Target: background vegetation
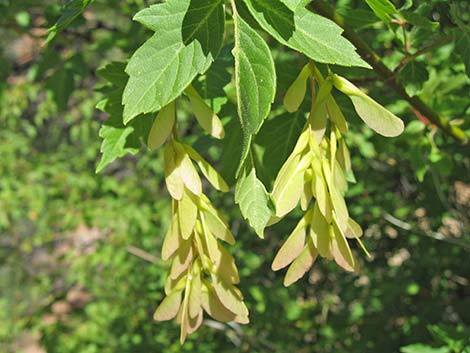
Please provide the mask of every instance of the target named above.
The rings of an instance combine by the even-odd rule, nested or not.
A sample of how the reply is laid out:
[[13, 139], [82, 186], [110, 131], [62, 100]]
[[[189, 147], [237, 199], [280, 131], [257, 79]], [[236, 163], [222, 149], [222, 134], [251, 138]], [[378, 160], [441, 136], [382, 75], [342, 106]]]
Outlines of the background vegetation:
[[[126, 156], [96, 175], [100, 147], [99, 126], [106, 116], [94, 108], [102, 95], [97, 88], [105, 82], [95, 74], [98, 68], [114, 60], [125, 60], [150, 34], [131, 20], [133, 14], [154, 1], [136, 0], [98, 0], [47, 46], [42, 46], [47, 29], [60, 17], [61, 4], [55, 1], [23, 0], [0, 0], [0, 352], [94, 353], [121, 352], [364, 352], [445, 353], [470, 352], [470, 213], [469, 149], [447, 137], [413, 110], [371, 72], [360, 69], [337, 69], [406, 121], [407, 128], [401, 137], [389, 140], [371, 133], [349, 109], [350, 120], [356, 121], [348, 137], [357, 183], [347, 192], [351, 213], [366, 231], [365, 242], [373, 258], [362, 258], [361, 274], [348, 274], [332, 263], [317, 262], [308, 277], [287, 289], [282, 286], [283, 273], [273, 273], [269, 267], [278, 246], [299, 219], [295, 214], [266, 232], [266, 239], [261, 241], [243, 221], [230, 196], [210, 195], [214, 202], [229, 214], [237, 245], [232, 249], [242, 274], [242, 287], [251, 315], [250, 325], [220, 324], [210, 320], [183, 347], [178, 344], [179, 331], [175, 323], [154, 323], [151, 316], [162, 295], [167, 268], [159, 254], [171, 207], [163, 181], [161, 153], [141, 150], [138, 156]], [[406, 25], [378, 19], [363, 1], [343, 0], [336, 3], [337, 9], [400, 78], [410, 95], [418, 95], [435, 110], [469, 133], [470, 125], [470, 80], [463, 61], [470, 58], [469, 8], [467, 1], [396, 1]], [[301, 67], [298, 56], [268, 39], [279, 69], [278, 92], [284, 92]], [[220, 155], [221, 147], [208, 138], [191, 139], [190, 132], [198, 128], [188, 119], [185, 128], [190, 139], [228, 175], [232, 161]], [[221, 115], [228, 126], [235, 120], [233, 101], [227, 103]], [[274, 123], [268, 120], [257, 141], [260, 149]], [[273, 109], [273, 122], [281, 110]]]

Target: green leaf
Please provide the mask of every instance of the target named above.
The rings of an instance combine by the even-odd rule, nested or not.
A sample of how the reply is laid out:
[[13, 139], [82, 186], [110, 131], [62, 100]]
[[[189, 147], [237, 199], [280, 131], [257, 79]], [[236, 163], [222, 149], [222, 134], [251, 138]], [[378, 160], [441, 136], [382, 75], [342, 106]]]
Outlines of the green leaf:
[[[126, 70], [130, 77], [125, 89], [122, 101], [124, 105], [124, 123], [127, 123], [141, 113], [157, 111], [178, 97], [187, 86], [192, 82], [196, 75], [205, 72], [215, 58], [222, 44], [224, 20], [222, 1], [202, 1], [205, 11], [201, 12], [192, 0], [170, 0], [162, 4], [158, 4], [139, 12], [134, 19], [156, 32], [153, 36], [142, 45], [134, 54], [127, 65]], [[208, 25], [218, 24], [209, 30]]]
[[457, 31], [456, 44], [455, 49], [461, 58], [462, 61], [464, 62], [467, 76], [470, 77], [470, 29], [466, 29], [468, 30], [463, 30]]
[[260, 238], [264, 237], [263, 232], [273, 213], [271, 206], [271, 201], [267, 192], [262, 182], [257, 178], [255, 169], [252, 166], [251, 169], [243, 171], [238, 180], [235, 191], [235, 202], [239, 205], [242, 215], [256, 232]]
[[343, 30], [333, 22], [323, 17], [309, 11], [302, 6], [297, 6], [298, 1], [289, 1], [288, 6], [283, 5], [279, 0], [278, 5], [274, 6], [272, 1], [268, 0], [244, 0], [250, 12], [264, 30], [266, 31], [282, 44], [287, 46], [304, 54], [308, 57], [318, 62], [348, 66], [357, 66], [367, 68], [371, 67], [357, 54], [353, 45], [341, 35]]
[[350, 82], [347, 80], [337, 75], [333, 75], [334, 86], [343, 93], [349, 96], [354, 106], [357, 113], [361, 118], [371, 129], [384, 136], [389, 137], [394, 137], [400, 135], [404, 129], [404, 125], [402, 120], [386, 109], [371, 98]]
[[66, 27], [76, 18], [82, 13], [88, 5], [95, 0], [69, 0], [65, 5], [62, 10], [62, 14], [58, 21], [50, 28], [48, 30], [48, 36], [45, 42], [45, 45], [49, 43], [54, 39], [58, 32], [62, 30]]
[[403, 81], [407, 93], [411, 96], [419, 95], [420, 94], [424, 84], [429, 78], [429, 73], [427, 67], [425, 63], [413, 60], [407, 64], [400, 70], [399, 75], [400, 80]]
[[240, 163], [240, 169], [248, 154], [253, 136], [257, 133], [270, 111], [271, 104], [274, 100], [276, 88], [276, 76], [274, 62], [269, 48], [261, 36], [254, 30], [236, 13], [234, 13], [235, 39], [235, 46], [232, 52], [235, 59], [235, 81], [238, 109], [238, 113], [243, 132], [243, 150]]
[[397, 11], [394, 5], [388, 0], [365, 0], [366, 2], [376, 15], [378, 17], [385, 22], [390, 22], [390, 16], [395, 14], [398, 12]]
[[183, 20], [182, 27], [182, 35], [184, 43], [189, 43], [195, 40], [200, 43], [205, 54], [210, 53], [215, 60], [222, 46], [224, 33], [224, 19], [225, 17], [223, 4], [223, 0], [191, 0]]
[[437, 348], [419, 343], [418, 344], [414, 344], [406, 346], [400, 348], [400, 352], [403, 353], [448, 353], [450, 352], [448, 347], [441, 347]]
[[56, 70], [47, 80], [45, 85], [46, 89], [50, 90], [57, 106], [61, 110], [66, 109], [69, 98], [73, 92], [75, 87], [74, 72], [68, 66], [63, 66]]
[[135, 154], [139, 151], [135, 148], [129, 147], [131, 148], [126, 147], [127, 139], [134, 131], [134, 128], [130, 126], [122, 128], [118, 128], [111, 126], [103, 125], [99, 131], [99, 135], [103, 140], [100, 150], [102, 156], [100, 161], [96, 169], [96, 173], [101, 172], [108, 164], [112, 163], [115, 159], [123, 157], [126, 153]]
[[154, 115], [143, 115], [127, 126], [123, 125], [122, 116], [123, 108], [121, 104], [121, 98], [123, 90], [128, 78], [124, 71], [125, 63], [114, 62], [97, 71], [99, 75], [108, 80], [112, 84], [107, 89], [107, 97], [97, 104], [97, 108], [111, 115], [104, 123], [100, 129], [99, 136], [103, 138], [101, 147], [102, 157], [96, 169], [96, 173], [100, 172], [108, 165], [118, 158], [122, 157], [127, 154], [136, 154], [144, 143], [147, 142], [150, 129], [154, 120]]

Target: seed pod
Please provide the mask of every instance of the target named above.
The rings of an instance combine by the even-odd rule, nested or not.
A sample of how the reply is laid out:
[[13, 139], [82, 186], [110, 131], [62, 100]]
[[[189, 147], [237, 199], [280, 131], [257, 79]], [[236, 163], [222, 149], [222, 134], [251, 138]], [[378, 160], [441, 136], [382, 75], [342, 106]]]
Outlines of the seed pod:
[[300, 279], [312, 266], [318, 254], [312, 241], [309, 237], [307, 243], [301, 253], [290, 266], [288, 270], [284, 279], [284, 286], [289, 286], [293, 283]]
[[304, 172], [308, 167], [312, 157], [310, 153], [302, 156], [300, 155], [296, 156], [282, 167], [280, 172], [274, 183], [272, 194], [272, 197], [276, 206], [276, 216], [281, 217], [290, 212], [298, 203], [303, 191], [304, 181]]
[[343, 268], [348, 271], [354, 271], [355, 265], [355, 260], [345, 236], [338, 224], [336, 217], [334, 215], [333, 220], [334, 220], [333, 225], [335, 237], [332, 243], [332, 250], [334, 258], [336, 263]]
[[189, 97], [192, 108], [192, 110], [195, 115], [198, 122], [203, 129], [215, 138], [222, 139], [225, 134], [224, 130], [223, 125], [219, 118], [205, 102], [196, 90], [192, 85], [186, 87], [185, 94]]
[[279, 270], [287, 266], [299, 256], [302, 251], [304, 247], [306, 235], [306, 229], [310, 221], [312, 212], [308, 211], [300, 220], [295, 228], [289, 236], [278, 252], [271, 266], [271, 268], [275, 271]]
[[175, 141], [173, 141], [174, 150], [176, 151], [180, 164], [179, 168], [181, 177], [185, 186], [192, 192], [197, 195], [200, 195], [202, 192], [202, 185], [201, 180], [191, 160], [181, 144]]
[[175, 102], [172, 102], [160, 110], [155, 119], [152, 126], [147, 140], [147, 144], [150, 149], [154, 150], [158, 148], [163, 144], [170, 134], [174, 125], [175, 121]]
[[159, 321], [165, 321], [173, 319], [177, 314], [180, 308], [181, 304], [182, 291], [180, 290], [177, 291], [175, 290], [164, 298], [163, 300], [157, 308], [153, 316], [154, 320]]
[[235, 314], [224, 306], [217, 295], [212, 285], [207, 281], [203, 281], [202, 300], [202, 306], [207, 313], [213, 318], [218, 321], [223, 322], [227, 322], [234, 321], [237, 315]]
[[311, 69], [309, 63], [303, 67], [303, 68], [295, 80], [288, 89], [284, 98], [283, 102], [285, 107], [288, 112], [294, 112], [298, 110], [303, 101], [305, 97], [307, 86], [307, 81], [311, 74]]
[[348, 131], [348, 126], [345, 118], [342, 112], [332, 95], [330, 94], [326, 99], [325, 103], [328, 114], [328, 115], [331, 120], [342, 134], [346, 134]]
[[188, 145], [182, 145], [188, 154], [191, 159], [196, 162], [201, 171], [214, 188], [220, 191], [224, 192], [228, 192], [229, 188], [227, 184], [220, 174], [204, 159], [201, 155]]
[[183, 197], [184, 189], [184, 183], [181, 174], [180, 166], [181, 162], [181, 156], [177, 154], [177, 152], [174, 147], [174, 144], [170, 142], [166, 147], [164, 152], [165, 172], [165, 180], [167, 188], [169, 192], [173, 199], [179, 200]]
[[337, 75], [333, 75], [334, 86], [343, 93], [349, 96], [354, 106], [357, 113], [366, 124], [373, 130], [379, 134], [388, 137], [394, 137], [400, 135], [404, 129], [403, 121], [378, 103], [363, 92], [353, 84], [344, 78]]
[[312, 240], [314, 245], [318, 250], [320, 256], [327, 258], [331, 258], [331, 227], [325, 218], [321, 213], [319, 208], [316, 203], [313, 210], [313, 214], [310, 225], [310, 236]]
[[178, 217], [179, 229], [181, 233], [182, 238], [186, 240], [190, 237], [194, 229], [196, 223], [198, 208], [197, 210], [197, 206], [189, 195], [190, 191], [185, 189], [183, 196], [181, 200], [178, 204]]

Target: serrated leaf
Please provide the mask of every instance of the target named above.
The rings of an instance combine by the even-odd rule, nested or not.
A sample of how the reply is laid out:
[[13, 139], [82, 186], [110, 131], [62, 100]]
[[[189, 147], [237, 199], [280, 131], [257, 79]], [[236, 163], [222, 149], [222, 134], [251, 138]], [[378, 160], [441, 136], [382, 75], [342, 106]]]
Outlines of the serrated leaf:
[[420, 94], [425, 83], [429, 78], [429, 73], [426, 64], [419, 61], [413, 60], [406, 64], [399, 72], [399, 78], [403, 83], [405, 87], [407, 93], [411, 96], [419, 95]]
[[145, 141], [147, 143], [148, 136], [154, 117], [151, 115], [143, 115], [125, 127], [122, 121], [122, 116], [123, 108], [121, 104], [121, 98], [123, 90], [128, 78], [124, 71], [125, 63], [114, 62], [98, 70], [98, 74], [109, 81], [112, 85], [108, 89], [107, 97], [97, 104], [97, 108], [111, 116], [105, 121], [100, 129], [99, 134], [103, 139], [101, 147], [102, 157], [96, 169], [96, 173], [100, 172], [108, 165], [118, 158], [122, 157], [127, 154], [136, 154]]
[[95, 0], [69, 0], [62, 9], [60, 18], [52, 27], [48, 29], [48, 36], [45, 42], [45, 46], [49, 43], [54, 39], [58, 32], [62, 30], [66, 27], [85, 10], [87, 6]]
[[366, 2], [376, 15], [377, 17], [386, 22], [390, 22], [390, 16], [397, 13], [397, 11], [394, 5], [388, 0], [365, 0]]
[[235, 201], [239, 206], [243, 217], [247, 220], [251, 227], [255, 230], [259, 237], [263, 238], [264, 229], [273, 214], [273, 212], [270, 206], [271, 201], [263, 183], [257, 178], [255, 169], [253, 168], [248, 171], [243, 172], [244, 174], [239, 177], [235, 191]]
[[333, 22], [321, 16], [315, 14], [309, 11], [302, 6], [297, 6], [299, 2], [287, 3], [288, 7], [278, 0], [275, 6], [272, 1], [266, 0], [244, 0], [251, 14], [265, 31], [266, 31], [282, 44], [287, 46], [304, 54], [308, 57], [318, 62], [334, 64], [346, 66], [357, 66], [367, 68], [371, 67], [357, 54], [353, 45], [340, 34], [344, 31]]
[[96, 173], [101, 172], [105, 167], [107, 165], [111, 163], [116, 159], [121, 157], [128, 153], [132, 154], [136, 154], [138, 150], [135, 148], [125, 148], [128, 136], [134, 132], [134, 128], [130, 126], [123, 128], [116, 128], [112, 126], [103, 125], [100, 129], [99, 135], [103, 140], [100, 150], [102, 154], [102, 157], [96, 169]]
[[[217, 47], [221, 48], [223, 25], [224, 19], [222, 2], [206, 0], [207, 11], [203, 12], [190, 0], [170, 0], [162, 4], [154, 5], [139, 12], [134, 19], [156, 32], [153, 36], [142, 45], [134, 54], [127, 65], [126, 70], [130, 77], [123, 94], [124, 114], [124, 123], [128, 123], [139, 114], [157, 111], [178, 97], [197, 75], [206, 71], [214, 59], [216, 54], [210, 51]], [[217, 28], [209, 31], [209, 24], [217, 23]], [[185, 37], [182, 30], [184, 22], [186, 23]], [[200, 38], [211, 39], [201, 43]]]
[[182, 291], [174, 291], [167, 296], [166, 296], [157, 308], [153, 316], [154, 320], [159, 321], [165, 321], [173, 319], [177, 314], [180, 308], [181, 304]]
[[349, 96], [354, 106], [356, 111], [361, 118], [371, 129], [384, 136], [389, 137], [394, 137], [400, 135], [404, 129], [403, 121], [378, 103], [363, 92], [353, 84], [344, 78], [337, 75], [333, 75], [334, 84], [337, 89]]
[[243, 132], [243, 148], [239, 170], [245, 161], [249, 151], [253, 137], [259, 130], [264, 120], [270, 112], [271, 104], [274, 100], [276, 88], [276, 76], [274, 62], [269, 48], [262, 37], [253, 29], [235, 12], [233, 16], [235, 29], [235, 46], [232, 52], [235, 60], [235, 83], [238, 113]]
[[222, 46], [224, 33], [224, 20], [225, 16], [224, 11], [223, 0], [191, 0], [184, 17], [181, 30], [184, 43], [189, 43], [195, 40], [200, 43], [205, 54], [210, 53], [215, 60]]

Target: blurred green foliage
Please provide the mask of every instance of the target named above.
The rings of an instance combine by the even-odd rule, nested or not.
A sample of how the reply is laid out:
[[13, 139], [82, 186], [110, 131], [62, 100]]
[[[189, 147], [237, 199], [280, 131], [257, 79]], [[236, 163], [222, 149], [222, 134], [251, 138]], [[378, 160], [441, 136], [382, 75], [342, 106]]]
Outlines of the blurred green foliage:
[[[308, 278], [287, 289], [282, 286], [282, 274], [274, 274], [269, 267], [277, 248], [296, 222], [296, 214], [269, 230], [262, 241], [242, 221], [231, 196], [212, 195], [212, 199], [229, 214], [238, 245], [232, 249], [242, 276], [242, 288], [251, 313], [251, 324], [244, 326], [206, 321], [202, 329], [183, 346], [178, 343], [179, 330], [174, 323], [153, 323], [152, 312], [162, 296], [167, 267], [159, 258], [162, 236], [167, 228], [170, 209], [169, 198], [163, 184], [161, 155], [143, 149], [140, 154], [116, 161], [101, 174], [94, 173], [99, 157], [99, 124], [106, 118], [94, 108], [101, 95], [94, 88], [103, 83], [96, 75], [96, 69], [113, 60], [124, 60], [148, 35], [130, 20], [133, 14], [153, 1], [131, 0], [97, 1], [46, 47], [40, 47], [46, 28], [59, 19], [61, 6], [55, 1], [22, 1], [0, 0], [0, 293], [0, 353], [24, 352], [26, 335], [38, 338], [34, 343], [48, 353], [139, 352], [360, 352], [447, 353], [470, 352], [470, 231], [469, 226], [470, 190], [468, 150], [430, 128], [369, 72], [359, 69], [337, 69], [369, 89], [371, 94], [408, 122], [405, 134], [392, 141], [373, 134], [359, 122], [348, 102], [339, 99], [349, 114], [348, 119], [357, 121], [348, 137], [357, 183], [350, 189], [348, 199], [352, 215], [366, 230], [365, 240], [373, 258], [363, 259], [360, 275], [345, 273], [333, 264], [318, 262]], [[401, 67], [408, 54], [453, 33], [450, 6], [446, 1], [406, 1], [403, 13], [410, 24], [404, 33], [397, 24], [380, 22], [362, 1], [342, 0], [337, 3], [342, 14], [352, 9], [361, 15], [354, 25], [392, 69], [397, 67], [409, 94], [417, 94], [436, 110], [468, 129], [470, 80], [453, 41], [449, 40]], [[279, 92], [283, 92], [301, 68], [299, 57], [270, 43], [279, 64]], [[220, 146], [202, 137], [195, 145], [223, 166], [228, 162], [220, 156]], [[230, 101], [220, 114], [229, 125], [235, 109]], [[266, 131], [261, 133], [257, 148], [262, 148]], [[199, 129], [187, 121], [186, 130]], [[280, 109], [274, 109], [273, 118], [280, 114]]]

